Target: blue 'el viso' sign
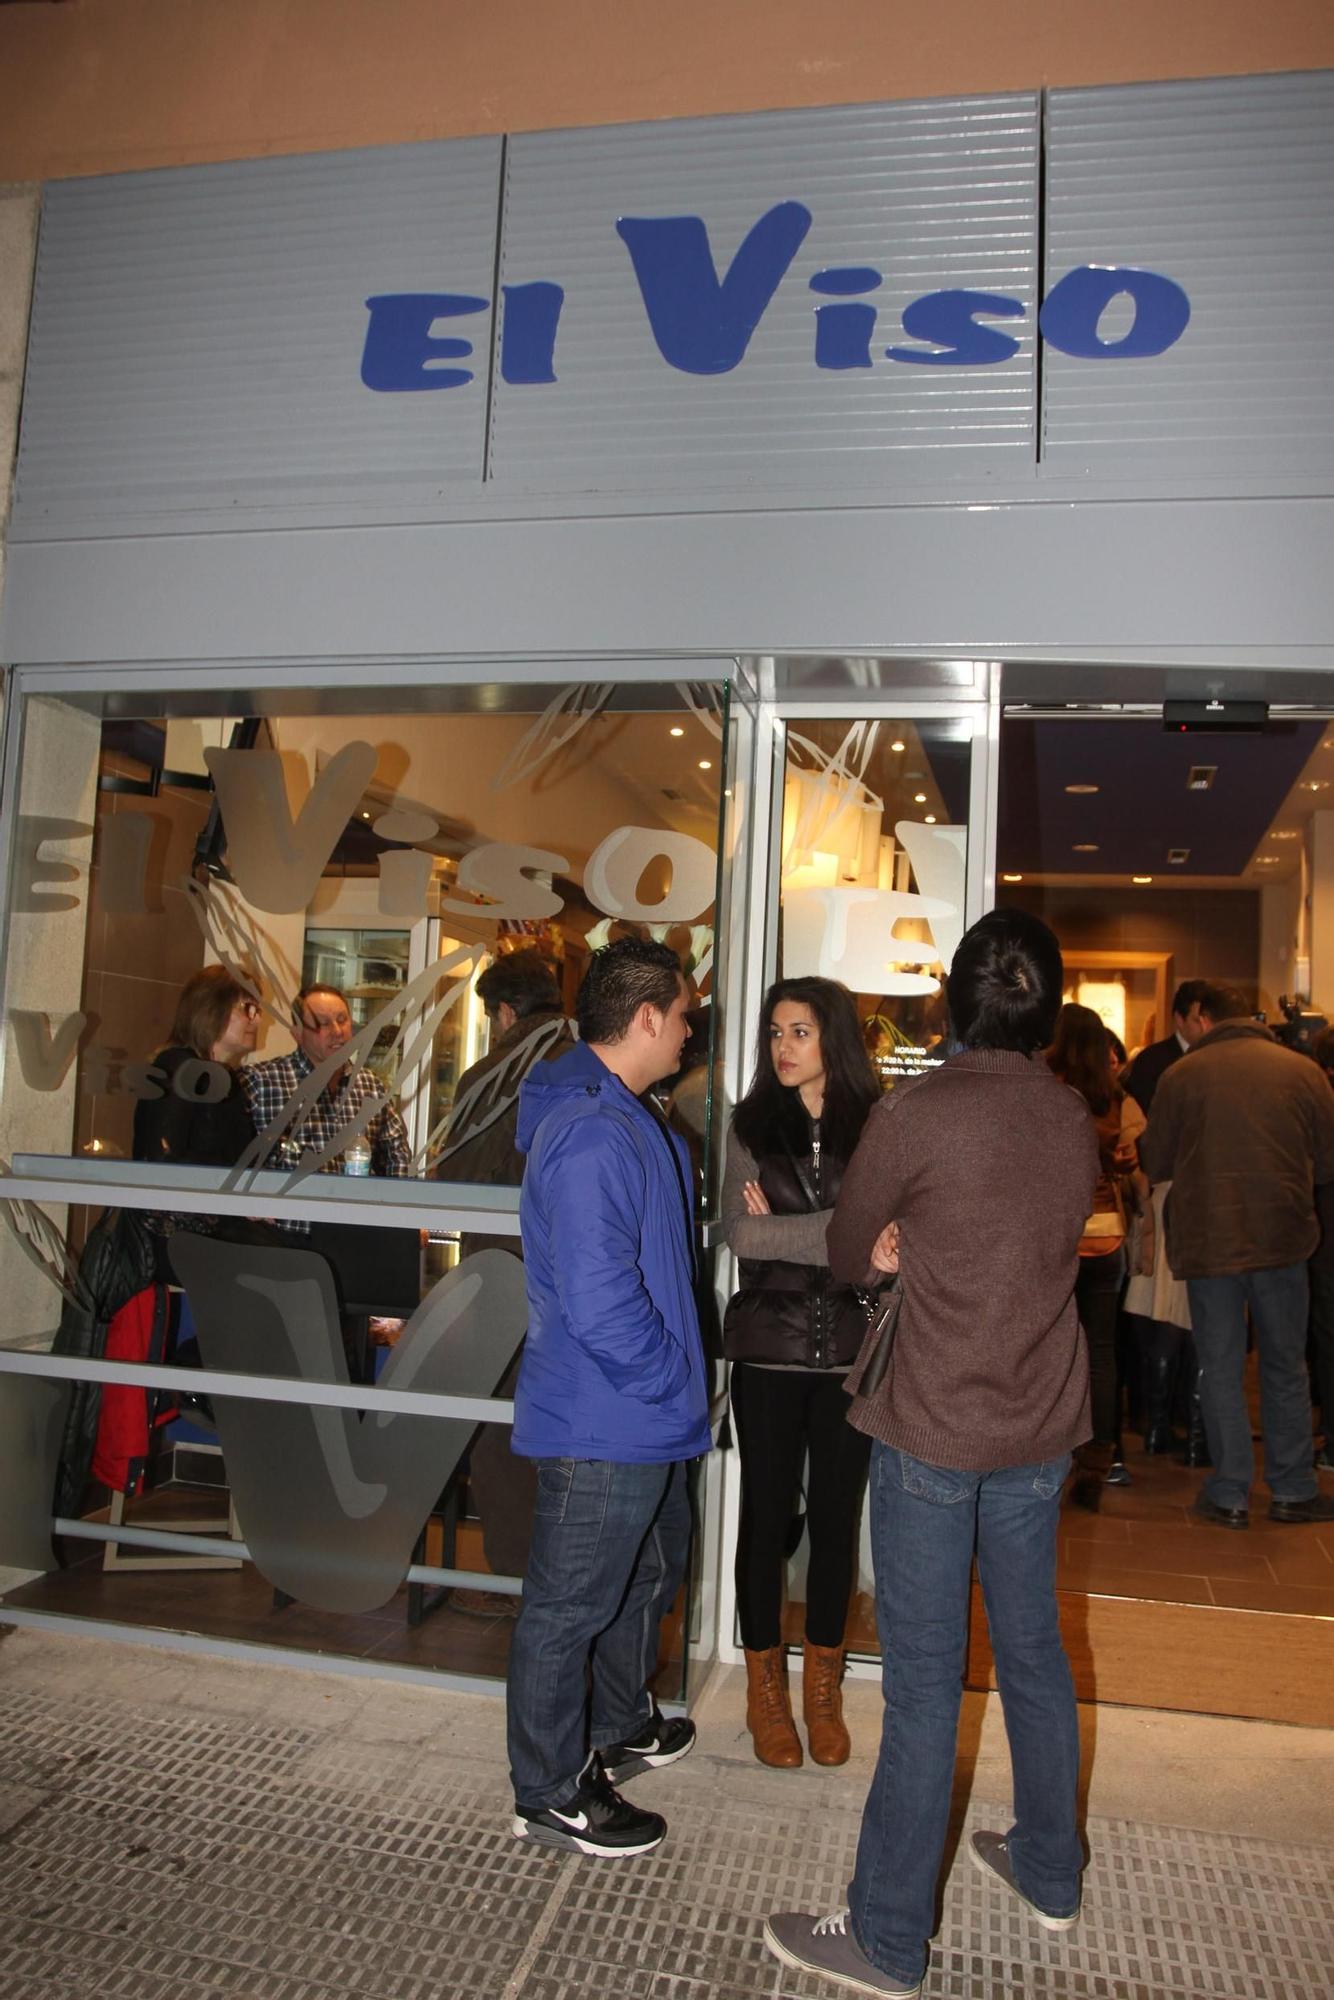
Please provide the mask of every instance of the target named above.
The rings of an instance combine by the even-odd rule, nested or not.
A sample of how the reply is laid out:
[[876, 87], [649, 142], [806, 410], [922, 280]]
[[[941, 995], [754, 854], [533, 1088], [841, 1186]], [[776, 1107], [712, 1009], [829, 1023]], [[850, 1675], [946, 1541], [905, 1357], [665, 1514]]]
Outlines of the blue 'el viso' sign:
[[[723, 375], [739, 367], [754, 333], [812, 225], [811, 211], [798, 201], [773, 206], [752, 227], [720, 280], [703, 219], [697, 216], [619, 219], [615, 226], [629, 254], [652, 335], [665, 363], [692, 375]], [[873, 350], [878, 308], [869, 300], [884, 280], [879, 269], [861, 265], [822, 268], [808, 282], [820, 302], [814, 305], [813, 363], [825, 372], [872, 368], [878, 358], [911, 365], [966, 367], [1003, 363], [1018, 351], [1019, 341], [995, 322], [1022, 319], [1027, 308], [1015, 297], [972, 289], [944, 289], [923, 294], [902, 310], [902, 330], [912, 343]], [[1156, 357], [1182, 338], [1191, 314], [1183, 287], [1160, 273], [1131, 266], [1082, 265], [1069, 271], [1046, 293], [1037, 318], [1047, 345], [1084, 360]], [[473, 356], [472, 341], [431, 332], [436, 322], [490, 311], [491, 299], [462, 293], [379, 293], [366, 301], [370, 313], [360, 377], [370, 390], [389, 393], [452, 388], [472, 381], [473, 370], [452, 364]], [[499, 357], [501, 376], [509, 384], [554, 383], [564, 287], [548, 280], [502, 286], [505, 305]], [[1119, 295], [1127, 295], [1134, 307], [1132, 324], [1118, 338], [1103, 341], [1097, 332], [1104, 309]]]

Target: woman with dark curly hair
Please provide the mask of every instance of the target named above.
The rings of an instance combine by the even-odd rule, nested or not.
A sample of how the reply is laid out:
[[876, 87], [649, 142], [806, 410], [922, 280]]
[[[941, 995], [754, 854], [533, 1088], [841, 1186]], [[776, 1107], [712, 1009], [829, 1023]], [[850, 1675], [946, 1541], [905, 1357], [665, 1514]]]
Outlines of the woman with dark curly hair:
[[748, 1678], [748, 1721], [759, 1761], [790, 1769], [803, 1761], [787, 1691], [780, 1619], [786, 1539], [795, 1512], [803, 1459], [808, 1460], [807, 1521], [809, 1545], [802, 1703], [811, 1755], [818, 1764], [842, 1764], [851, 1752], [841, 1707], [844, 1636], [869, 1443], [848, 1426], [843, 1380], [865, 1333], [865, 1315], [856, 1290], [832, 1280], [823, 1238], [839, 1183], [881, 1087], [864, 1045], [852, 995], [839, 983], [812, 977], [781, 980], [765, 995], [754, 1080], [734, 1113], [728, 1144], [722, 1206], [725, 1234], [740, 1263], [740, 1288], [728, 1307], [724, 1331], [743, 1487], [735, 1579]]

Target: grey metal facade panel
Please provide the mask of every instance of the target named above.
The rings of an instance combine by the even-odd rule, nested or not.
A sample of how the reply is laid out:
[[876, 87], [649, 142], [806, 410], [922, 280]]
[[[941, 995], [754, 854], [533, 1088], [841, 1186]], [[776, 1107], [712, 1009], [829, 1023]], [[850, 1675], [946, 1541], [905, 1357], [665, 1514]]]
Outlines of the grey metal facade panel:
[[[1083, 360], [1043, 347], [1043, 470], [1116, 474], [1131, 466], [1149, 478], [1162, 472], [1329, 473], [1334, 454], [1334, 73], [1316, 73], [1051, 92], [1047, 106], [1044, 292], [1074, 264], [1134, 265], [1170, 275], [1191, 298], [1191, 321], [1177, 344], [1152, 359]], [[1129, 320], [1128, 302], [1118, 300], [1099, 329], [1103, 339], [1119, 338]]]
[[611, 654], [809, 653], [1170, 661], [1334, 669], [1334, 500], [1098, 500], [1096, 504], [980, 506], [966, 493], [953, 505], [787, 509], [718, 515], [706, 511], [299, 532], [173, 535], [11, 546], [0, 621], [0, 657], [24, 663], [215, 660], [226, 685], [247, 687], [246, 662], [321, 661], [331, 677], [341, 658], [458, 656], [460, 679], [508, 678], [507, 655], [592, 660]]
[[226, 526], [229, 511], [274, 505], [372, 504], [378, 493], [429, 496], [482, 483], [490, 311], [450, 325], [474, 343], [477, 392], [373, 396], [358, 383], [370, 294], [448, 288], [490, 298], [493, 285], [502, 141], [484, 138], [392, 149], [246, 162], [52, 184], [44, 193], [13, 517], [14, 536], [59, 534], [67, 522], [109, 533], [166, 508]]
[[[1039, 105], [1034, 94], [766, 114], [516, 137], [508, 146], [501, 266], [502, 282], [556, 281], [565, 289], [552, 384], [495, 383], [490, 461], [495, 486], [608, 490], [825, 488], [898, 489], [923, 474], [985, 478], [1002, 462], [1009, 472], [1031, 465], [1035, 450], [1034, 324], [1038, 235]], [[623, 217], [700, 216], [720, 279], [756, 220], [783, 200], [804, 204], [813, 220], [737, 367], [711, 376], [680, 372], [660, 354], [617, 221]], [[1025, 316], [996, 322], [1020, 343], [1014, 358], [992, 366], [917, 365], [884, 359], [886, 346], [914, 346], [900, 324], [903, 308], [923, 293], [950, 287], [1004, 294], [1022, 302]], [[870, 367], [827, 372], [814, 364], [815, 306], [810, 277], [834, 265], [862, 265], [883, 273]]]

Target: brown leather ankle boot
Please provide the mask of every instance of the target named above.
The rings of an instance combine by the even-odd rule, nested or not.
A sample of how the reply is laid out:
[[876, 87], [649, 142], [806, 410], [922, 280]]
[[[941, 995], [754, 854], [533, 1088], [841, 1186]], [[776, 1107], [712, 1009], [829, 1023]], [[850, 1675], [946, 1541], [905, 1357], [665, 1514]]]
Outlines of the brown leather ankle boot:
[[762, 1764], [775, 1768], [796, 1768], [804, 1762], [801, 1744], [795, 1728], [787, 1687], [784, 1650], [780, 1645], [762, 1650], [745, 1649], [747, 1677], [747, 1725], [752, 1735], [756, 1757]]
[[806, 1640], [804, 1647], [803, 1676], [803, 1713], [811, 1756], [818, 1765], [839, 1766], [848, 1760], [851, 1748], [850, 1737], [843, 1720], [841, 1686], [844, 1664], [844, 1649], [819, 1647]]

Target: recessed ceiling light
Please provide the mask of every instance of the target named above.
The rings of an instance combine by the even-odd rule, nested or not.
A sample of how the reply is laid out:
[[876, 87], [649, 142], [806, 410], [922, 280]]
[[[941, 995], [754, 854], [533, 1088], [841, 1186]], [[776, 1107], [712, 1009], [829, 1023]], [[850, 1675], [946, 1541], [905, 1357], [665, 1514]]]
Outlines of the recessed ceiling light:
[[1192, 791], [1205, 791], [1211, 789], [1216, 775], [1218, 766], [1191, 766], [1187, 778], [1187, 788]]
[[1278, 865], [1279, 857], [1269, 855], [1257, 857], [1255, 866]]
[[1095, 843], [1078, 843], [1073, 845], [1072, 851], [1079, 853], [1095, 853], [1099, 851], [1099, 846]]
[[918, 804], [925, 804], [927, 795], [921, 792], [914, 794], [914, 802]]
[[1067, 794], [1076, 795], [1090, 795], [1098, 793], [1100, 788], [1097, 784], [1087, 783], [1070, 783], [1064, 787]]
[[1153, 879], [1152, 875], [1133, 875], [1131, 879], [1133, 884], [1138, 885], [1148, 885], [1152, 883]]
[[891, 751], [897, 753], [901, 753], [905, 750], [906, 746], [904, 741], [896, 739], [890, 745]]
[[699, 760], [698, 768], [703, 771], [709, 771], [712, 767], [711, 760], [705, 759]]
[[1270, 838], [1277, 841], [1287, 841], [1294, 840], [1300, 837], [1299, 829], [1283, 829], [1279, 830], [1271, 830]]
[[1011, 883], [1017, 883], [1023, 881], [1023, 875], [1020, 873], [1004, 873], [1001, 878], [1004, 882]]
[[1329, 788], [1330, 781], [1326, 780], [1313, 780], [1311, 781], [1305, 781], [1303, 788], [1313, 793]]
[[669, 734], [674, 737], [679, 738], [685, 734], [683, 726], [675, 725], [670, 728]]
[[933, 814], [926, 814], [924, 817], [924, 823], [928, 825], [933, 825], [937, 823], [937, 816]]
[[361, 817], [367, 821], [371, 816], [369, 811], [363, 810], [361, 813]]
[[1168, 864], [1180, 866], [1188, 862], [1191, 850], [1187, 846], [1168, 849], [1167, 856]]

